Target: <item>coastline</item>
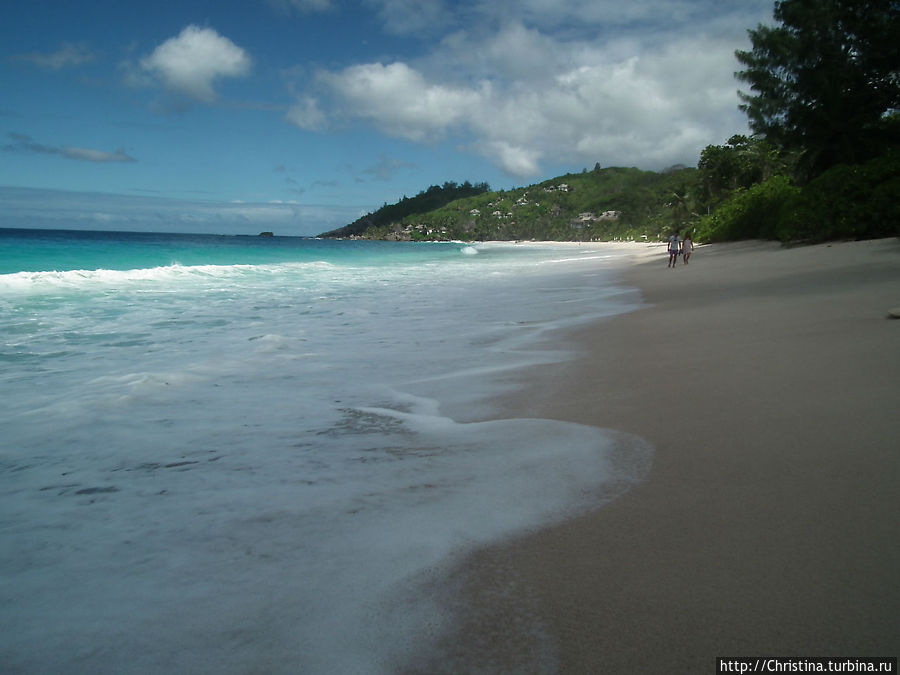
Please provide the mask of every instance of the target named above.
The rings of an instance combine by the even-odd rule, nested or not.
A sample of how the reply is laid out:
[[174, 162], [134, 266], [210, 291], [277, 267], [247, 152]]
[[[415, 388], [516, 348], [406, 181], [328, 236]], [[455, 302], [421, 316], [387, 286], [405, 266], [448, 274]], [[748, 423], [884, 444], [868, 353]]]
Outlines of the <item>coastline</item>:
[[648, 307], [559, 335], [581, 347], [581, 356], [571, 363], [529, 368], [524, 387], [498, 401], [496, 416], [555, 419], [614, 429], [642, 437], [655, 448], [654, 463], [648, 479], [614, 502], [565, 523], [472, 553], [450, 574], [444, 594], [458, 629], [409, 667], [414, 672], [712, 673], [717, 656], [895, 656], [900, 650], [900, 590], [896, 582], [900, 551], [897, 537], [900, 421], [900, 322], [886, 320], [887, 312], [900, 305], [900, 239], [784, 248], [774, 243], [748, 242], [697, 247], [690, 265], [668, 270], [663, 254], [646, 261], [641, 253], [621, 272], [624, 282], [641, 290]]

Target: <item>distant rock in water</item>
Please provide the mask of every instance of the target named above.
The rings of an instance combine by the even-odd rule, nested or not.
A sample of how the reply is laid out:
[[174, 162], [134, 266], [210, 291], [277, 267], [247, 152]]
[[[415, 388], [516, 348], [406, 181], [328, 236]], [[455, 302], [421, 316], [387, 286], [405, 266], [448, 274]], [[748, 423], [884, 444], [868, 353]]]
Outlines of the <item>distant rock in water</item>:
[[272, 237], [274, 236], [273, 232], [269, 231], [263, 231], [265, 232], [260, 232], [258, 236], [263, 237]]

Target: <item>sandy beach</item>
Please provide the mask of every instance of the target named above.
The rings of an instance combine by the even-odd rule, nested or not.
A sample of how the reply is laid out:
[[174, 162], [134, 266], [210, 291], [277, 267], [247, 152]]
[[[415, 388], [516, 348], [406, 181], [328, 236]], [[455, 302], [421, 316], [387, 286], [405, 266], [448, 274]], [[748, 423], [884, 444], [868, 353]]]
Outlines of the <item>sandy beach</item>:
[[656, 449], [649, 479], [619, 499], [577, 519], [471, 555], [450, 580], [460, 628], [432, 657], [412, 669], [433, 672], [714, 673], [716, 656], [896, 656], [900, 650], [900, 489], [900, 322], [887, 319], [889, 310], [900, 307], [900, 239], [785, 248], [775, 243], [750, 242], [697, 247], [689, 265], [668, 270], [663, 249], [623, 270], [625, 282], [642, 290], [647, 308], [559, 336], [579, 346], [582, 356], [569, 364], [532, 368], [526, 388], [501, 402], [504, 416], [549, 418], [615, 429], [642, 437]]

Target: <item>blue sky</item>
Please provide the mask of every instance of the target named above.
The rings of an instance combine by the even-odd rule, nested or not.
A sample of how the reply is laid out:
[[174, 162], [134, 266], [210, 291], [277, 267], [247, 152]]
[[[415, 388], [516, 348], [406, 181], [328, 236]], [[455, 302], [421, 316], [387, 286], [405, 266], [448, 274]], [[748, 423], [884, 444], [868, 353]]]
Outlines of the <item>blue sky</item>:
[[746, 30], [771, 21], [772, 0], [359, 0], [61, 1], [5, 0], [0, 40], [0, 227], [51, 227], [237, 233], [315, 234], [350, 222], [362, 214], [444, 181], [488, 182], [494, 190], [524, 185], [585, 167], [626, 165], [655, 170], [676, 164], [696, 165], [701, 148], [747, 131], [746, 119], [738, 110], [735, 50], [749, 48]]

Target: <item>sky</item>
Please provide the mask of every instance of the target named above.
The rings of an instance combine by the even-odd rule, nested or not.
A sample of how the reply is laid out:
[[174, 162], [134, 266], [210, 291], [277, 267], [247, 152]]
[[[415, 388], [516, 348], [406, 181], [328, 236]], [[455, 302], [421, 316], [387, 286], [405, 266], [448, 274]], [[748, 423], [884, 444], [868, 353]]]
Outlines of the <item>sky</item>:
[[596, 166], [632, 166], [656, 171], [678, 164], [695, 166], [702, 148], [747, 131], [747, 120], [738, 108], [735, 50], [750, 48], [747, 30], [772, 21], [773, 0], [297, 0], [80, 0], [4, 0], [0, 30], [0, 227], [46, 227], [253, 234], [267, 229], [285, 235], [312, 235], [347, 224], [365, 213], [447, 181], [488, 182], [492, 189], [508, 189]]

